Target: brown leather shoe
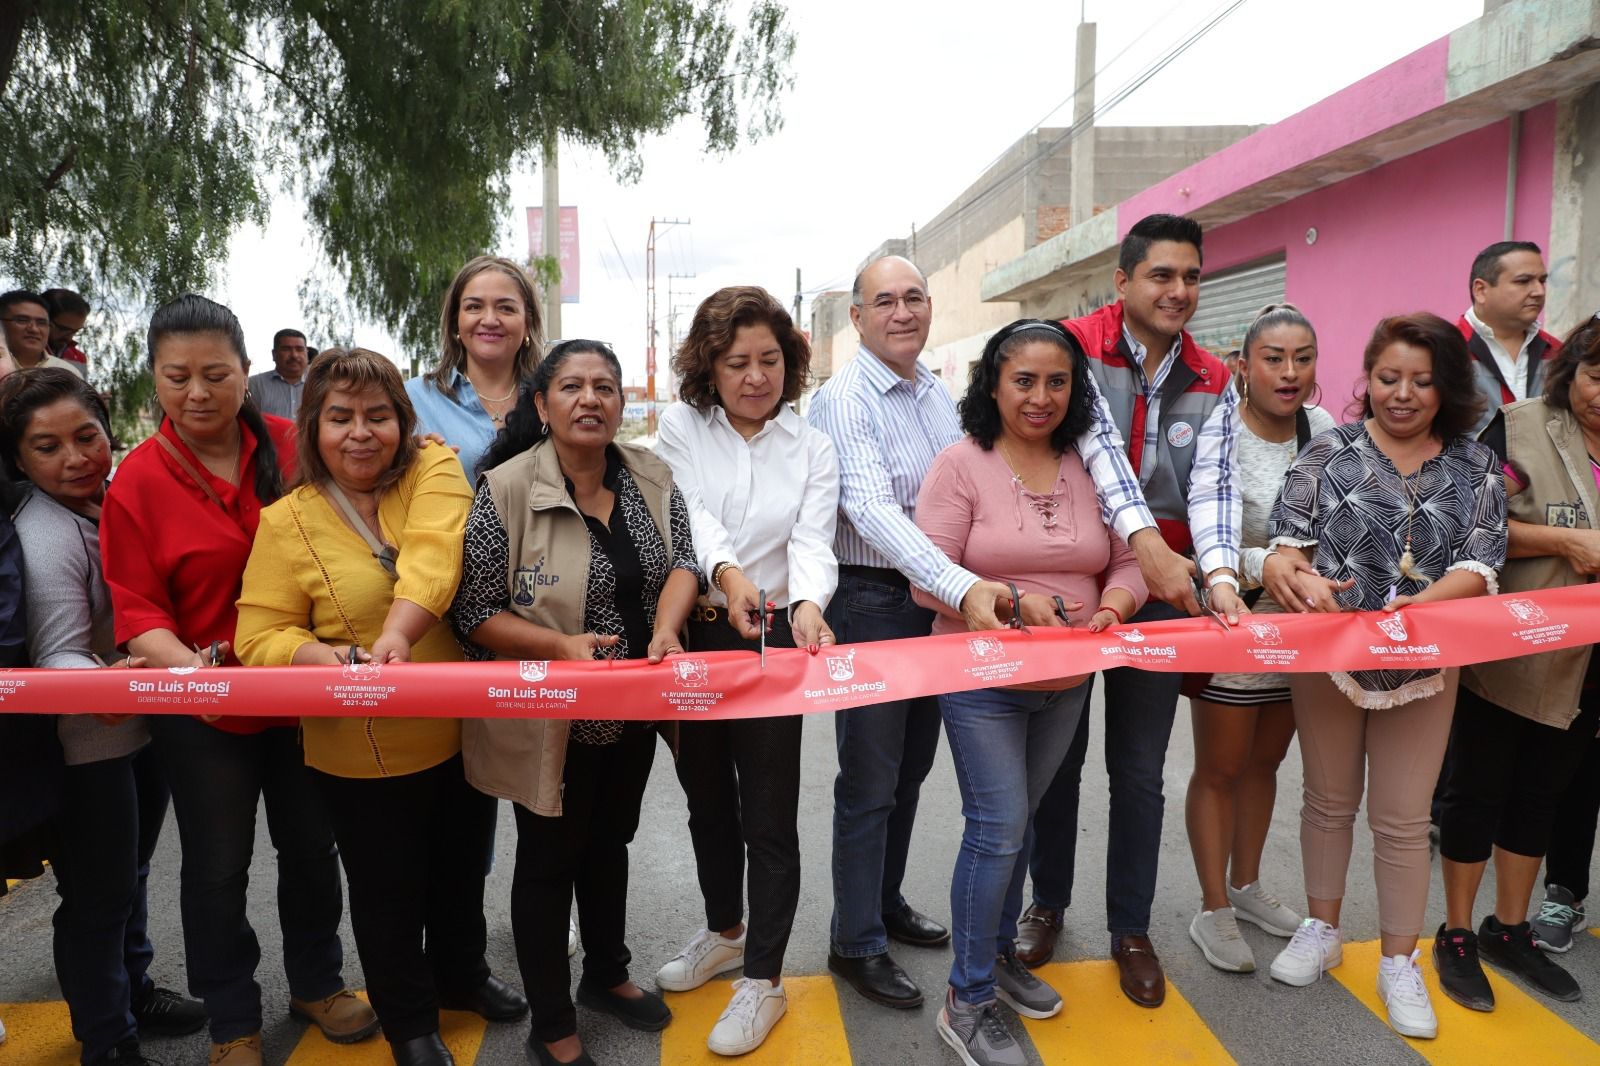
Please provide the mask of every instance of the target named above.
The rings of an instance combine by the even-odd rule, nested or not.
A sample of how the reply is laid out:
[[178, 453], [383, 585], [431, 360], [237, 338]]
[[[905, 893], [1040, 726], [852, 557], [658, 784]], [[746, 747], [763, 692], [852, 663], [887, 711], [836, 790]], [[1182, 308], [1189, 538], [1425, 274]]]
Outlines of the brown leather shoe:
[[1015, 943], [1015, 955], [1017, 959], [1032, 969], [1051, 960], [1062, 925], [1062, 912], [1034, 904], [1029, 906], [1018, 921], [1018, 931]]
[[354, 1043], [370, 1037], [379, 1030], [379, 1021], [372, 1008], [347, 989], [342, 990], [321, 1000], [309, 1001], [291, 997], [289, 1004], [290, 1014], [316, 1025], [330, 1042], [341, 1044]]
[[1113, 957], [1118, 967], [1121, 989], [1135, 1004], [1148, 1007], [1157, 1007], [1164, 1001], [1165, 989], [1164, 974], [1158, 957], [1148, 936], [1140, 935], [1123, 935]]
[[212, 1043], [208, 1061], [210, 1066], [262, 1066], [261, 1043], [260, 1032], [221, 1044]]

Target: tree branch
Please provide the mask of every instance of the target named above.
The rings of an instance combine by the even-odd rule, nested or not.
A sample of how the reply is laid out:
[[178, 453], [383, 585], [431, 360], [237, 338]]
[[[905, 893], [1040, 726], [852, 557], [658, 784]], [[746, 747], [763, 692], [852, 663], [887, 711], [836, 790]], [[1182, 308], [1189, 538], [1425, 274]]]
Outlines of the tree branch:
[[78, 144], [70, 144], [60, 161], [45, 179], [42, 185], [44, 191], [48, 192], [53, 190], [70, 170], [74, 167], [78, 148]]

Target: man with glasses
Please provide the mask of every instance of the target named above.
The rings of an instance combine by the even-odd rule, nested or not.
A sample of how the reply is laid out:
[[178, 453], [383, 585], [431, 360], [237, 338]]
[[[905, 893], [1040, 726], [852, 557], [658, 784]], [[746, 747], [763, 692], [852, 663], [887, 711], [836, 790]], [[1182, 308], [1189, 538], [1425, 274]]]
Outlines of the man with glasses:
[[263, 413], [293, 420], [299, 409], [309, 355], [305, 335], [295, 329], [281, 329], [274, 336], [271, 352], [275, 368], [250, 377], [248, 383], [249, 395]]
[[44, 297], [32, 291], [19, 289], [0, 294], [0, 324], [3, 328], [6, 343], [18, 368], [23, 369], [52, 367], [72, 370], [81, 378], [85, 376], [84, 366], [50, 355], [47, 347], [51, 324], [48, 308]]

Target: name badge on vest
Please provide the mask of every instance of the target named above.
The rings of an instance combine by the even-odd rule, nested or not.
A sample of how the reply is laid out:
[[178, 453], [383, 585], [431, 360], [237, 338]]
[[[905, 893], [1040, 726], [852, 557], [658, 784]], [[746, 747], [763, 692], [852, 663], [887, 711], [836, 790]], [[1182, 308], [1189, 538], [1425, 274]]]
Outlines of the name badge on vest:
[[1167, 443], [1173, 448], [1185, 448], [1192, 444], [1195, 438], [1195, 432], [1192, 426], [1187, 422], [1179, 421], [1170, 426], [1166, 435]]
[[1556, 528], [1577, 528], [1579, 523], [1580, 509], [1577, 504], [1547, 504], [1547, 525]]

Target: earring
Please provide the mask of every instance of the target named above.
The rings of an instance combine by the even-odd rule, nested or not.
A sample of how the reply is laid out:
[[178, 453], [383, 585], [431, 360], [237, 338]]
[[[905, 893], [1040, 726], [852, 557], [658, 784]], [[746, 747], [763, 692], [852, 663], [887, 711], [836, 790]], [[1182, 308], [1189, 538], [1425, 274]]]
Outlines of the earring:
[[1242, 375], [1239, 380], [1242, 407], [1248, 407], [1248, 378]]
[[454, 338], [459, 344], [461, 341], [461, 337], [458, 331], [454, 334]]
[[550, 427], [548, 423], [543, 423], [541, 427], [541, 437], [549, 437]]

